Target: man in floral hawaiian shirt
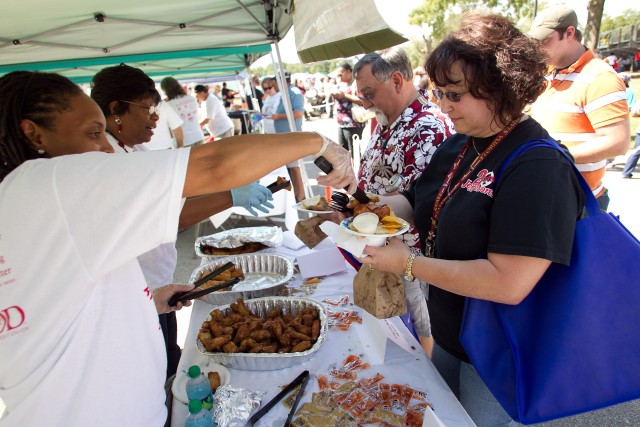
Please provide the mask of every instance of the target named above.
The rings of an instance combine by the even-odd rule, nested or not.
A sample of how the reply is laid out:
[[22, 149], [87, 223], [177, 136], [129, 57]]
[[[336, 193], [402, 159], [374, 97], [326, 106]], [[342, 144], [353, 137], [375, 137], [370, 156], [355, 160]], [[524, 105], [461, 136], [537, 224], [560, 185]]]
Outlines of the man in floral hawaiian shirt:
[[[354, 68], [358, 96], [365, 108], [374, 110], [378, 124], [362, 157], [358, 178], [359, 186], [369, 193], [384, 195], [405, 190], [422, 172], [427, 166], [436, 148], [441, 143], [454, 132], [452, 123], [429, 98], [427, 92], [419, 92], [413, 84], [413, 74], [410, 62], [405, 52], [399, 48], [393, 48], [382, 52], [367, 54], [358, 61]], [[408, 306], [415, 329], [426, 352], [430, 356], [433, 345], [425, 297], [417, 280], [413, 282], [405, 281]], [[409, 246], [419, 252], [420, 246], [417, 230], [411, 229], [400, 238]]]

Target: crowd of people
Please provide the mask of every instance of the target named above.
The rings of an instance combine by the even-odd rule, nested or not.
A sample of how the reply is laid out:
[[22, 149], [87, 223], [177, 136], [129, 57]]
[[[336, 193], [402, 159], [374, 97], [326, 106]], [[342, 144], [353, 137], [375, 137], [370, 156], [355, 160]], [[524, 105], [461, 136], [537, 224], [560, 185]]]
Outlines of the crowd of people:
[[[319, 184], [354, 192], [357, 186], [377, 196], [412, 227], [404, 236], [389, 239], [387, 246], [366, 248], [360, 261], [371, 268], [401, 274], [414, 327], [424, 350], [477, 426], [515, 426], [479, 376], [459, 339], [466, 297], [516, 305], [526, 297], [552, 263], [569, 264], [576, 221], [583, 215], [584, 195], [568, 159], [554, 150], [534, 148], [516, 158], [497, 180], [496, 172], [513, 151], [529, 140], [551, 138], [561, 142], [589, 184], [603, 211], [610, 200], [602, 182], [608, 159], [626, 153], [630, 144], [628, 83], [581, 42], [576, 13], [563, 5], [542, 10], [526, 35], [504, 16], [473, 12], [431, 52], [417, 74], [401, 47], [364, 55], [354, 64], [345, 61], [338, 67], [335, 87], [320, 81], [317, 88], [332, 99], [339, 131], [337, 144], [318, 134], [302, 132], [304, 91], [286, 74], [282, 88], [274, 77], [251, 80], [264, 117], [264, 134], [236, 135], [226, 111], [238, 95], [226, 87], [198, 85], [192, 97], [176, 79], [168, 77], [159, 82], [166, 101], [144, 71], [123, 64], [101, 70], [93, 78], [90, 97], [69, 80], [56, 74], [16, 71], [0, 77], [0, 266], [5, 273], [0, 284], [0, 310], [16, 313], [10, 322], [5, 314], [0, 332], [0, 397], [6, 407], [0, 425], [95, 425], [163, 426], [166, 419], [164, 380], [175, 371], [180, 353], [175, 342], [175, 308], [168, 305], [169, 297], [192, 286], [171, 284], [177, 261], [175, 243], [178, 231], [233, 205], [268, 211], [272, 194], [255, 181], [278, 167], [287, 165], [298, 202], [305, 197], [299, 158], [323, 155], [333, 166], [333, 172], [316, 178]], [[353, 142], [363, 135], [358, 108], [375, 115], [375, 126], [360, 160], [360, 170], [353, 170]], [[161, 125], [175, 141], [177, 150], [154, 140]], [[292, 122], [285, 112], [283, 93], [291, 100]], [[215, 141], [207, 144], [202, 127]], [[339, 222], [341, 213], [326, 217]]]

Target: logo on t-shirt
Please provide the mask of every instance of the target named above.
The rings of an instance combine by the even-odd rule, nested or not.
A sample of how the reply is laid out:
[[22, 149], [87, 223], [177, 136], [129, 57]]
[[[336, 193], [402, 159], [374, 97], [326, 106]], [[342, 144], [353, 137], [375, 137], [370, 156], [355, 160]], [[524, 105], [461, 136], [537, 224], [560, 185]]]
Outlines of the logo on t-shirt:
[[478, 192], [487, 195], [488, 197], [493, 198], [493, 190], [494, 189], [490, 188], [492, 184], [495, 180], [494, 173], [490, 172], [486, 169], [481, 169], [478, 173], [477, 177], [473, 180], [469, 179], [462, 184], [461, 188], [465, 189], [470, 192]]
[[25, 324], [26, 316], [24, 311], [21, 307], [17, 306], [12, 306], [7, 308], [0, 310], [0, 339], [18, 332], [20, 327], [27, 326], [23, 324]]

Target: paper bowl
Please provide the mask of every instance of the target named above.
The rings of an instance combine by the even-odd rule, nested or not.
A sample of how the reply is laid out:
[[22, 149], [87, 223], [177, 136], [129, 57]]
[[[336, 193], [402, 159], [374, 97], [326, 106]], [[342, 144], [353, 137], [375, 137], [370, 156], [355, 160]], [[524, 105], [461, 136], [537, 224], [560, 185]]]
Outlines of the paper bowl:
[[236, 268], [241, 268], [246, 278], [236, 284], [230, 290], [213, 292], [204, 297], [206, 302], [216, 305], [232, 304], [239, 298], [246, 300], [269, 296], [281, 295], [286, 285], [293, 277], [293, 263], [291, 259], [282, 255], [270, 254], [248, 254], [219, 258], [194, 270], [189, 281], [190, 285], [203, 276], [228, 262], [232, 262]]
[[[234, 353], [208, 352], [198, 338], [196, 341], [197, 349], [204, 355], [208, 356], [215, 362], [230, 368], [254, 371], [259, 370], [275, 370], [288, 368], [303, 363], [312, 358], [327, 339], [328, 329], [327, 315], [323, 305], [307, 298], [287, 297], [268, 297], [245, 301], [245, 305], [256, 315], [265, 318], [267, 313], [274, 308], [281, 308], [284, 314], [295, 314], [311, 306], [318, 309], [320, 324], [320, 333], [318, 339], [310, 349], [303, 352], [289, 353]], [[231, 311], [230, 304], [219, 308], [225, 315]], [[202, 322], [211, 320], [210, 313]]]

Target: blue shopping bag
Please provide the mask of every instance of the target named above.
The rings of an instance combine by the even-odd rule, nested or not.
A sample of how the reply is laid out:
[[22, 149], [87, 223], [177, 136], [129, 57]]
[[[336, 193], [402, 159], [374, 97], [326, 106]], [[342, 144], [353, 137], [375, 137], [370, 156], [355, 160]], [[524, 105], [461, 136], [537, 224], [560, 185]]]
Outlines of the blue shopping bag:
[[[588, 216], [577, 221], [570, 266], [552, 264], [528, 296], [518, 305], [508, 305], [470, 298], [466, 300], [460, 340], [479, 375], [509, 415], [515, 420], [524, 424], [538, 423], [605, 407], [640, 397], [640, 303], [640, 243], [613, 215], [601, 212], [587, 184], [574, 166], [586, 198]], [[543, 140], [526, 143], [506, 161], [501, 170], [516, 156], [533, 147], [547, 146], [564, 152], [554, 141]]]

